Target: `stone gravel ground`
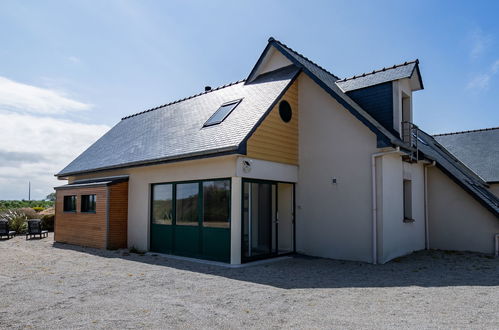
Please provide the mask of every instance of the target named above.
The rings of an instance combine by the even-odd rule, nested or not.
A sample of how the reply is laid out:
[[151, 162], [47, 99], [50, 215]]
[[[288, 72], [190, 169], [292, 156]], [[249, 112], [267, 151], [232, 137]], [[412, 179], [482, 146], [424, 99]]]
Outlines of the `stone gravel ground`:
[[296, 257], [267, 264], [242, 268], [228, 268], [173, 259], [162, 256], [129, 254], [125, 251], [105, 251], [54, 243], [52, 234], [48, 239], [26, 241], [23, 237], [0, 241], [0, 328], [42, 328], [59, 329], [82, 328], [148, 328], [229, 329], [252, 328], [264, 329], [283, 328], [307, 329], [330, 328], [346, 329], [375, 328], [399, 329], [407, 328], [499, 329], [499, 260], [478, 254], [435, 251], [418, 252], [383, 265], [336, 261], [316, 258]]

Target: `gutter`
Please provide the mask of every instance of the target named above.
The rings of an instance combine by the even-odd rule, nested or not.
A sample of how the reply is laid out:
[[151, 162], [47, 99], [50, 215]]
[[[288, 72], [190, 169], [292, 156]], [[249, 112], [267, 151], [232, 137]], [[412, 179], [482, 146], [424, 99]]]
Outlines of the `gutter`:
[[430, 249], [429, 232], [429, 221], [428, 202], [427, 181], [428, 174], [427, 173], [427, 169], [436, 166], [436, 161], [432, 161], [432, 163], [430, 164], [424, 164], [424, 202], [425, 224], [425, 249], [428, 250]]
[[104, 167], [65, 173], [61, 172], [53, 175], [59, 179], [65, 179], [69, 176], [106, 171], [134, 167], [150, 166], [173, 162], [186, 161], [203, 158], [223, 156], [231, 154], [239, 154], [239, 145], [234, 146], [219, 148], [203, 151], [161, 158], [149, 160], [143, 160], [115, 165]]
[[372, 187], [372, 263], [376, 265], [378, 261], [377, 254], [377, 246], [378, 242], [377, 231], [378, 224], [377, 213], [377, 198], [376, 175], [376, 158], [384, 156], [390, 154], [401, 153], [399, 145], [393, 150], [382, 152], [375, 153], [371, 155], [371, 165]]

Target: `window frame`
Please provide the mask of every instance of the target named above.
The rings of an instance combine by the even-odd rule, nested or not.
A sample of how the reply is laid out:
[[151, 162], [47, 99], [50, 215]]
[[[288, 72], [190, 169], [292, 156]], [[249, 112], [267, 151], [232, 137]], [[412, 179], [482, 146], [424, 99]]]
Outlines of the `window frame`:
[[[76, 213], [77, 211], [77, 199], [78, 199], [76, 194], [72, 195], [64, 195], [63, 198], [63, 212], [66, 213]], [[68, 210], [66, 208], [67, 203], [66, 202], [66, 198], [74, 198], [74, 209]]]
[[[222, 180], [205, 180], [201, 182], [202, 200], [201, 218], [201, 222], [203, 227], [214, 228], [230, 228], [231, 218], [231, 179], [224, 179]], [[228, 200], [227, 219], [223, 221], [218, 221], [224, 225], [216, 225], [213, 223], [205, 221], [205, 204], [206, 200], [205, 195], [205, 183], [209, 183], [214, 182], [212, 183], [221, 182], [228, 182], [228, 190], [225, 191], [228, 193], [227, 200]]]
[[[97, 195], [95, 194], [83, 194], [79, 196], [81, 201], [80, 204], [80, 213], [86, 213], [95, 214], [96, 212]], [[84, 199], [85, 197], [89, 197], [89, 199], [92, 195], [93, 197], [93, 210], [83, 210], [84, 204]], [[92, 203], [89, 203], [89, 205], [92, 204]], [[86, 205], [87, 207], [89, 206], [87, 205]]]
[[[151, 225], [161, 225], [153, 223], [153, 214], [152, 210], [153, 206], [153, 190], [155, 185], [168, 184], [172, 185], [173, 194], [172, 199], [173, 211], [173, 217], [172, 226], [182, 226], [193, 227], [188, 225], [177, 224], [177, 202], [176, 197], [178, 184], [193, 183], [198, 183], [198, 218], [197, 216], [198, 225], [194, 227], [204, 228], [230, 230], [232, 221], [232, 181], [231, 177], [226, 177], [224, 178], [214, 178], [198, 180], [177, 181], [161, 182], [150, 183], [150, 193], [149, 200], [150, 204], [149, 219]], [[229, 213], [228, 226], [224, 227], [203, 226], [204, 202], [203, 183], [207, 181], [229, 181], [229, 195], [228, 202], [229, 206], [228, 215]]]
[[[239, 99], [226, 102], [219, 106], [217, 110], [212, 114], [204, 124], [203, 127], [209, 127], [220, 124], [221, 123], [231, 114], [238, 105], [242, 102], [243, 98]], [[224, 106], [232, 105], [233, 103], [234, 105], [230, 111], [221, 119], [217, 121], [210, 123], [210, 122]]]
[[408, 179], [403, 179], [403, 221], [406, 222], [413, 222], [415, 221], [413, 217], [413, 201], [412, 197], [413, 193], [412, 191], [413, 189], [412, 180]]
[[[156, 184], [151, 184], [150, 205], [150, 220], [152, 225], [169, 226], [170, 226], [174, 225], [175, 217], [175, 193], [176, 193], [174, 184], [172, 183], [158, 183]], [[160, 186], [163, 185], [167, 185], [171, 186], [171, 210], [172, 216], [171, 223], [158, 223], [154, 222], [154, 189], [155, 186]]]

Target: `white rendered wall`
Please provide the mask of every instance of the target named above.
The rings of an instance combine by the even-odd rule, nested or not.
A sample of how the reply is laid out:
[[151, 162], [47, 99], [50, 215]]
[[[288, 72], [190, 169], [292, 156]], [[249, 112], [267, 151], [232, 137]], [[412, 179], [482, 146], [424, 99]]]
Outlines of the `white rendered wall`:
[[394, 128], [397, 132], [401, 133], [402, 127], [401, 128], [402, 116], [402, 99], [403, 93], [410, 97], [410, 112], [411, 116], [410, 121], [413, 122], [413, 117], [412, 94], [411, 83], [409, 78], [393, 81], [393, 91], [392, 89], [393, 97], [393, 122]]
[[433, 167], [428, 170], [428, 191], [429, 235], [430, 248], [435, 249], [453, 250], [481, 252], [490, 254], [494, 253], [494, 235], [499, 232], [499, 219], [463, 189], [453, 181], [438, 168]]
[[[296, 237], [297, 251], [305, 254], [330, 258], [371, 262], [371, 244], [372, 240], [371, 229], [371, 154], [377, 151], [375, 134], [370, 130], [307, 76], [303, 74], [299, 78], [299, 180], [296, 186], [297, 202]], [[330, 183], [333, 177], [337, 179], [337, 184]]]
[[[420, 163], [412, 163], [403, 162], [400, 155], [392, 154], [381, 157], [377, 162], [378, 194], [377, 198], [378, 204], [378, 263], [384, 263], [394, 258], [425, 248], [425, 224], [424, 201], [424, 166]], [[415, 222], [404, 222], [403, 191], [403, 179], [411, 180], [412, 184], [412, 217]]]

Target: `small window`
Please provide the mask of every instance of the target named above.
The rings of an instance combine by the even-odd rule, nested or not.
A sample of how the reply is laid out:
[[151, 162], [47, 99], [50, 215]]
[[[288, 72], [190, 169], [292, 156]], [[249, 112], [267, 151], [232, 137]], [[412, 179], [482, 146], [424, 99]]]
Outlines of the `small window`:
[[162, 225], [172, 225], [173, 221], [173, 184], [157, 184], [153, 185], [152, 194], [152, 223]]
[[218, 180], [216, 181], [207, 181], [203, 182], [203, 226], [206, 227], [229, 228], [230, 224], [230, 180]]
[[410, 180], [403, 180], [403, 200], [404, 206], [403, 204], [404, 212], [404, 222], [411, 222], [415, 220], [413, 220], [412, 209], [412, 181]]
[[284, 100], [280, 102], [279, 107], [279, 113], [282, 120], [283, 121], [286, 123], [290, 122], [292, 118], [292, 110], [290, 104], [286, 101]]
[[74, 195], [70, 195], [68, 196], [64, 196], [63, 205], [63, 211], [66, 212], [76, 212], [76, 196]]
[[224, 104], [208, 119], [204, 125], [204, 127], [218, 124], [225, 120], [225, 119], [236, 107], [241, 101], [242, 100], [238, 100], [234, 101], [228, 102]]
[[96, 195], [94, 194], [90, 195], [82, 195], [81, 198], [81, 212], [94, 213], [96, 212]]

